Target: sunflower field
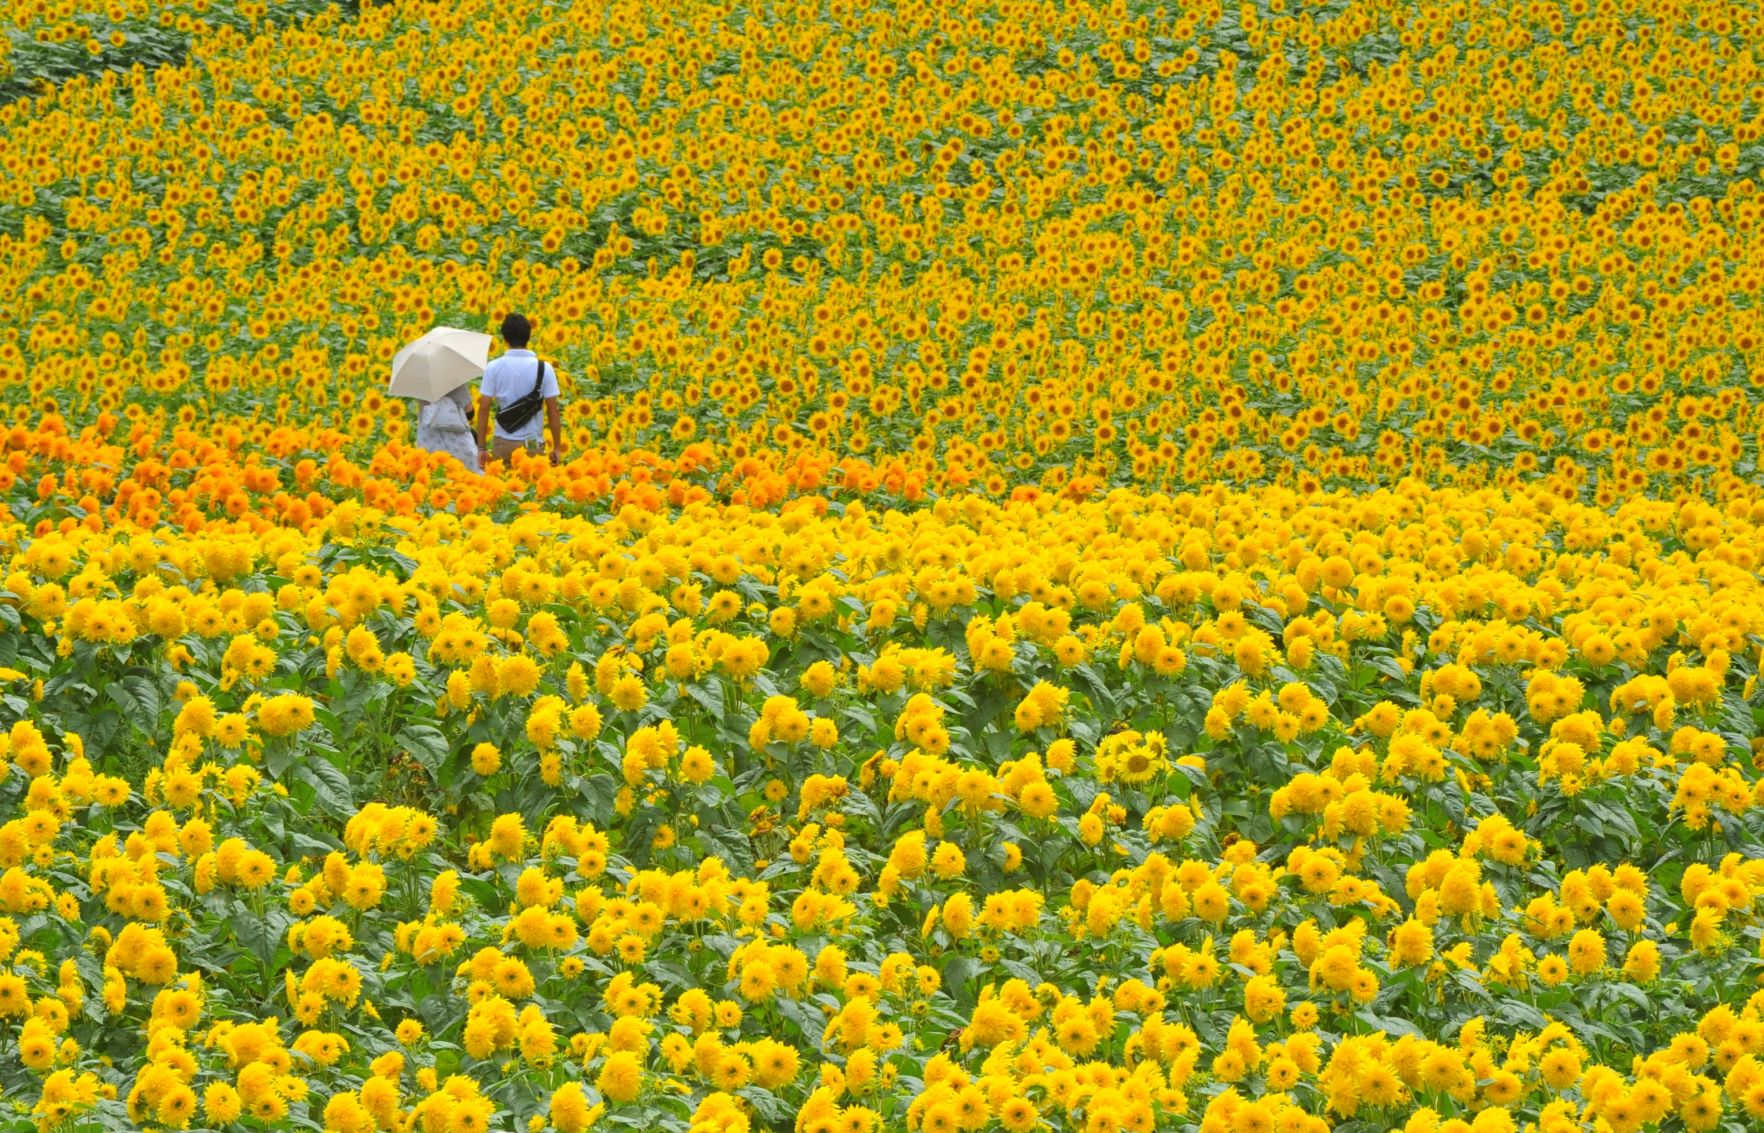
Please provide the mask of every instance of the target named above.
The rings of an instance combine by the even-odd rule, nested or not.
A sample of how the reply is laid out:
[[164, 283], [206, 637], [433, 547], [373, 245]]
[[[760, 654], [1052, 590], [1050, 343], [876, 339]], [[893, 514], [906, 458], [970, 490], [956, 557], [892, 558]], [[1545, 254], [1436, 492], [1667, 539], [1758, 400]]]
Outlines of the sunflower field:
[[[0, 823], [0, 1132], [185, 1129], [343, 1133], [1618, 1133], [1764, 1129], [1764, 12], [1753, 0], [1196, 0], [608, 0], [16, 2], [0, 29]], [[436, 323], [489, 331], [519, 309], [563, 379], [564, 460], [516, 457], [480, 476], [414, 445], [414, 411], [384, 391], [393, 353]]]

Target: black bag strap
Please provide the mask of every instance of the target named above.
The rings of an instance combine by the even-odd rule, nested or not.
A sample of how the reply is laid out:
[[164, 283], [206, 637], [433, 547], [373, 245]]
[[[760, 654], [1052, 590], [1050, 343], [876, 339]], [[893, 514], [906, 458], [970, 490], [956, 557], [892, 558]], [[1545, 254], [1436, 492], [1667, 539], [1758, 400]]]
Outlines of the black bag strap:
[[537, 371], [534, 388], [532, 392], [529, 396], [539, 396], [542, 392], [543, 379], [545, 368], [545, 362], [540, 358], [537, 362]]

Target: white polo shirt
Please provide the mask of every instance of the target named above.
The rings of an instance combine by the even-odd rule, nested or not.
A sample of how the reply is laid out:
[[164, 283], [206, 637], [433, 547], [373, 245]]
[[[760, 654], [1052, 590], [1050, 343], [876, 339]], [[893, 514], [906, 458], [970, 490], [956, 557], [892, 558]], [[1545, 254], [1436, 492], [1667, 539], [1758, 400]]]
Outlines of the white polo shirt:
[[[536, 354], [530, 350], [511, 348], [502, 356], [488, 363], [479, 386], [479, 396], [493, 399], [498, 407], [517, 401], [532, 391], [539, 363]], [[521, 430], [506, 430], [498, 420], [495, 429], [496, 436], [512, 441], [528, 442], [540, 439], [545, 422], [545, 413], [542, 407]], [[544, 367], [543, 396], [548, 398], [560, 396], [555, 367], [547, 362]]]

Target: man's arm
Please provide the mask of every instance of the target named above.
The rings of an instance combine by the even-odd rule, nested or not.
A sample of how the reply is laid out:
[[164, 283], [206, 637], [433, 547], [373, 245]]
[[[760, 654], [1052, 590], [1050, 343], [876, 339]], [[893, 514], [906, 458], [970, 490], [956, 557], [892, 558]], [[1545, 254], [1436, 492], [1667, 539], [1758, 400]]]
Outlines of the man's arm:
[[561, 458], [561, 416], [558, 396], [553, 396], [545, 400], [548, 430], [551, 438], [551, 456], [553, 463], [557, 463]]

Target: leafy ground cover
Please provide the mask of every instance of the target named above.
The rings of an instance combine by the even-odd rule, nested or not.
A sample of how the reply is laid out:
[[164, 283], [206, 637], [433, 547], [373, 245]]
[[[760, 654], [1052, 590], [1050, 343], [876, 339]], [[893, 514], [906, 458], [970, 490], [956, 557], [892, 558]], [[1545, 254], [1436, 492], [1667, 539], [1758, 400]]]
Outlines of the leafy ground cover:
[[[83, 0], [30, 0], [13, 6], [5, 24], [0, 24], [0, 103], [51, 93], [58, 85], [76, 77], [183, 62], [193, 41], [218, 26], [254, 33], [319, 13], [334, 5], [336, 0], [284, 0], [280, 2], [210, 3], [206, 0], [183, 3], [147, 3], [142, 0], [113, 0], [99, 7]], [[359, 6], [352, 1], [335, 6], [351, 13]]]

